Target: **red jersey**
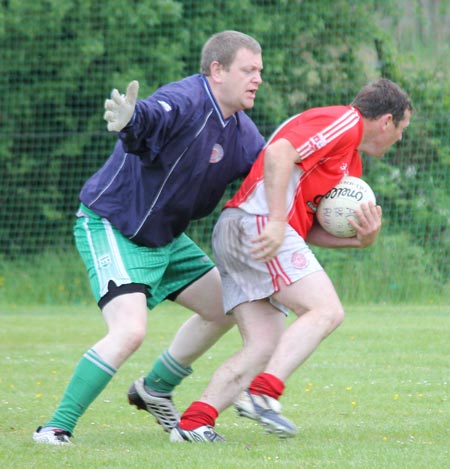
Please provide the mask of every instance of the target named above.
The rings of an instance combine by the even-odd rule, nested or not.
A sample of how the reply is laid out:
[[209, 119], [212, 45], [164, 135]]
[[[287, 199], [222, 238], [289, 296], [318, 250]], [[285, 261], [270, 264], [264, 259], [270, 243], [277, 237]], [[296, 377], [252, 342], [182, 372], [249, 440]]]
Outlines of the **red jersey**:
[[357, 148], [361, 141], [363, 128], [362, 118], [358, 110], [351, 106], [331, 106], [310, 109], [287, 120], [276, 130], [260, 153], [251, 170], [234, 196], [226, 203], [225, 207], [237, 207], [249, 213], [269, 216], [264, 186], [264, 158], [266, 146], [281, 138], [288, 140], [297, 151], [299, 158], [292, 173], [287, 192], [288, 223], [305, 239], [314, 221], [314, 216], [320, 199], [346, 175], [360, 177], [362, 173], [362, 164]]

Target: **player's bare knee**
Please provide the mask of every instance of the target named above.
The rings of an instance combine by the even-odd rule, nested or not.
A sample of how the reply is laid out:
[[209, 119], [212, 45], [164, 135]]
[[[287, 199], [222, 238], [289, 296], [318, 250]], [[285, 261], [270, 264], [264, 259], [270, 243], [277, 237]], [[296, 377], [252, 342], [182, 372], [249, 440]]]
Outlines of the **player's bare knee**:
[[339, 308], [336, 312], [335, 310], [334, 321], [334, 329], [335, 329], [341, 325], [344, 321], [345, 317], [345, 312], [343, 308]]
[[329, 334], [339, 327], [343, 323], [345, 316], [344, 311], [342, 307], [336, 307], [336, 308], [324, 310], [320, 311], [320, 314], [318, 320], [320, 325], [324, 330], [327, 334]]
[[218, 327], [226, 329], [231, 328], [235, 323], [233, 316], [227, 315], [224, 314], [223, 310], [214, 313], [208, 312], [197, 312], [203, 320], [207, 323], [214, 323]]
[[135, 351], [140, 347], [143, 342], [146, 335], [146, 329], [139, 324], [132, 324], [119, 330], [112, 331], [110, 332], [113, 336], [118, 348], [127, 349], [131, 352]]
[[133, 350], [137, 350], [143, 342], [146, 335], [146, 331], [140, 328], [137, 328], [129, 332], [128, 343], [130, 343], [133, 349]]

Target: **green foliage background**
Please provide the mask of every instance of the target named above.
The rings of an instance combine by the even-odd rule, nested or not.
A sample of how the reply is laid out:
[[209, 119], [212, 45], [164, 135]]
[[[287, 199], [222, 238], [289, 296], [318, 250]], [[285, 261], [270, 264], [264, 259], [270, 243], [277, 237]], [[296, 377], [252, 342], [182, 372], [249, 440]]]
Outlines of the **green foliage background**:
[[[73, 251], [72, 228], [78, 193], [83, 183], [106, 159], [113, 146], [115, 137], [107, 133], [103, 119], [103, 103], [113, 87], [123, 91], [132, 78], [140, 81], [140, 97], [148, 95], [162, 84], [198, 72], [201, 46], [212, 33], [225, 29], [237, 29], [251, 34], [261, 42], [263, 49], [265, 83], [258, 94], [257, 103], [251, 114], [266, 138], [286, 118], [309, 107], [349, 102], [364, 83], [377, 76], [385, 76], [396, 81], [410, 93], [415, 107], [415, 115], [403, 142], [390, 152], [384, 161], [365, 160], [365, 178], [373, 188], [384, 213], [383, 241], [367, 255], [363, 252], [318, 250], [319, 257], [338, 282], [346, 269], [371, 271], [363, 263], [378, 261], [378, 273], [388, 277], [393, 300], [403, 300], [417, 294], [423, 298], [447, 298], [450, 273], [450, 189], [450, 89], [448, 55], [450, 7], [447, 2], [414, 1], [411, 20], [417, 27], [400, 29], [406, 12], [404, 1], [284, 0], [235, 0], [206, 2], [161, 0], [142, 1], [116, 0], [4, 0], [0, 6], [0, 85], [2, 105], [0, 111], [0, 294], [2, 281], [20, 262], [41, 265], [43, 252], [66, 254]], [[211, 217], [191, 224], [190, 233], [208, 251], [210, 233], [217, 211]], [[401, 277], [409, 272], [415, 285], [403, 286]], [[369, 293], [369, 300], [376, 301], [388, 292]]]

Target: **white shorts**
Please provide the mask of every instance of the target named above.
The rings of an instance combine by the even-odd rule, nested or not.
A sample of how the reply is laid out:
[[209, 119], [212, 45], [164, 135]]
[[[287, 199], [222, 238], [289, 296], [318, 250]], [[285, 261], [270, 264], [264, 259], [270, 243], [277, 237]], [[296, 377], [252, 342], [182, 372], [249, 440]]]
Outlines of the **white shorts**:
[[269, 298], [273, 305], [285, 313], [288, 310], [271, 296], [280, 289], [280, 282], [289, 285], [312, 273], [324, 270], [304, 240], [291, 226], [287, 226], [284, 240], [275, 258], [268, 263], [254, 260], [250, 252], [254, 246], [251, 240], [255, 239], [262, 230], [269, 217], [249, 214], [239, 209], [225, 209], [221, 214], [215, 226], [213, 233], [212, 244], [215, 261], [220, 273], [222, 282], [224, 308], [226, 313], [230, 313], [233, 308], [242, 303], [261, 299]]

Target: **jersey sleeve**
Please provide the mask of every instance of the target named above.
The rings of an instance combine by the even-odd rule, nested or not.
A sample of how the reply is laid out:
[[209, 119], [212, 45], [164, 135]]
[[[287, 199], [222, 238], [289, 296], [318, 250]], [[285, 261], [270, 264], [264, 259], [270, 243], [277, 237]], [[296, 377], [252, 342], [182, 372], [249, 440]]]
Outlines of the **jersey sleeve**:
[[298, 165], [306, 172], [318, 165], [325, 159], [340, 161], [342, 156], [354, 151], [360, 141], [362, 129], [360, 123], [360, 115], [355, 109], [349, 106], [335, 106], [323, 108], [316, 108], [301, 114], [289, 125], [283, 137], [290, 141], [299, 155]]
[[190, 93], [183, 91], [183, 87], [177, 83], [166, 85], [158, 90], [152, 95], [143, 100], [139, 100], [136, 104], [134, 119], [131, 125], [118, 134], [126, 151], [132, 153], [136, 154], [151, 161], [155, 159], [165, 144], [179, 128], [183, 127], [184, 123], [190, 121], [192, 114], [199, 107], [194, 105], [195, 97]]

